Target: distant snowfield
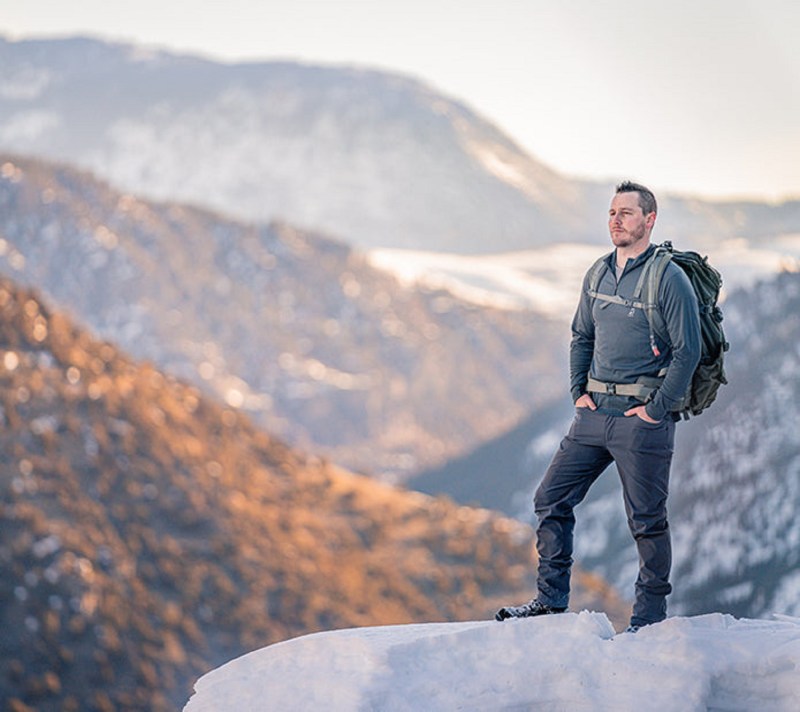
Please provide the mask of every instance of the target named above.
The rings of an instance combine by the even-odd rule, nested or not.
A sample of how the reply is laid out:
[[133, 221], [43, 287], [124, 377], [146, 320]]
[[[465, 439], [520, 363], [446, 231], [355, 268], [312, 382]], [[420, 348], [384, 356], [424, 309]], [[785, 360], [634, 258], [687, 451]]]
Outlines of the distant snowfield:
[[183, 712], [298, 710], [445, 712], [456, 710], [535, 710], [539, 712], [690, 712], [712, 710], [752, 712], [796, 712], [800, 705], [800, 619], [781, 616], [772, 621], [740, 620], [718, 613], [690, 618], [674, 618], [632, 634], [616, 634], [605, 613], [586, 612], [499, 623], [493, 621], [377, 627], [318, 633], [279, 643], [245, 655], [201, 677]]
[[[394, 249], [369, 250], [368, 259], [373, 266], [392, 273], [402, 282], [447, 290], [460, 298], [473, 303], [507, 309], [529, 309], [556, 318], [570, 319], [573, 314], [584, 274], [597, 258], [611, 250], [610, 246], [587, 244], [562, 243], [527, 251], [478, 256]], [[783, 269], [797, 269], [800, 258], [800, 235], [785, 235], [773, 241], [766, 247], [754, 246], [742, 239], [730, 240], [708, 251], [699, 250], [722, 273], [725, 290], [746, 286]], [[675, 245], [680, 249], [691, 249], [690, 245]]]
[[443, 289], [468, 302], [508, 309], [532, 309], [548, 315], [559, 316], [572, 312], [577, 304], [578, 292], [583, 275], [597, 257], [604, 254], [602, 246], [581, 244], [560, 244], [534, 250], [481, 256], [393, 249], [370, 250], [368, 257], [372, 265], [392, 273], [403, 283]]

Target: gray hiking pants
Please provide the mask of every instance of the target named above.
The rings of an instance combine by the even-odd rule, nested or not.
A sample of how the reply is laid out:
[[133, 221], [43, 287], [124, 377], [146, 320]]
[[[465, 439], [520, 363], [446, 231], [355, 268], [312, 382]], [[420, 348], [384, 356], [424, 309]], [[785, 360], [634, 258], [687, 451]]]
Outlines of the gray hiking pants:
[[537, 532], [539, 601], [554, 607], [568, 606], [573, 547], [574, 507], [583, 500], [594, 481], [614, 460], [620, 476], [629, 527], [638, 548], [640, 568], [635, 587], [635, 599], [631, 624], [644, 625], [662, 620], [666, 617], [666, 597], [670, 592], [671, 545], [666, 506], [670, 465], [674, 446], [674, 421], [666, 419], [657, 424], [649, 424], [637, 417], [610, 416], [585, 408], [578, 408], [569, 432], [563, 440], [535, 494], [535, 510], [539, 523]]

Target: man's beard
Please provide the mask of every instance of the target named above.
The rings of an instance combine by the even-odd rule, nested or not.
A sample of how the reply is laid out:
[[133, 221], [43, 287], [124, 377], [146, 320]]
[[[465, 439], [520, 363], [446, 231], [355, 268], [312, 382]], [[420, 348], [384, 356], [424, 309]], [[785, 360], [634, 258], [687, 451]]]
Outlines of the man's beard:
[[612, 243], [617, 247], [627, 248], [635, 244], [644, 238], [646, 233], [646, 229], [645, 225], [641, 225], [632, 232], [612, 232], [611, 235]]

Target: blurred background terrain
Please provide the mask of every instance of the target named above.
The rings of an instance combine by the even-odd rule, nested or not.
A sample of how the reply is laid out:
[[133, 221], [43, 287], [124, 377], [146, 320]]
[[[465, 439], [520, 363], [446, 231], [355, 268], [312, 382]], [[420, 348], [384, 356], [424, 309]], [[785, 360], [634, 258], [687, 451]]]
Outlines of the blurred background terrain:
[[[417, 79], [389, 71], [283, 61], [230, 63], [86, 37], [18, 41], [0, 37], [0, 512], [1, 616], [0, 694], [12, 710], [174, 709], [185, 701], [197, 676], [246, 651], [304, 633], [337, 627], [490, 617], [498, 605], [530, 599], [535, 569], [530, 498], [571, 416], [565, 379], [570, 320], [584, 271], [606, 248], [605, 216], [614, 181], [570, 177], [544, 164], [477, 111]], [[800, 614], [799, 438], [796, 432], [800, 313], [800, 199], [711, 199], [664, 192], [655, 237], [707, 254], [724, 275], [729, 384], [708, 414], [680, 428], [670, 508], [675, 548], [674, 613]], [[612, 471], [599, 482], [580, 511], [573, 608], [600, 608], [622, 625], [637, 564]]]

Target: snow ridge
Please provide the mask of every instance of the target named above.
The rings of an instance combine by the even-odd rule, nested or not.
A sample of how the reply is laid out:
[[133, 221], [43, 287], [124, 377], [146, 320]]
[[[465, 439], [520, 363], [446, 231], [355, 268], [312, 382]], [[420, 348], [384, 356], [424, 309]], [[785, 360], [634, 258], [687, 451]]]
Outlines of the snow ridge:
[[674, 618], [632, 634], [617, 635], [605, 614], [586, 611], [550, 617], [507, 622], [501, 625], [493, 621], [378, 627], [319, 633], [276, 644], [243, 656], [201, 677], [184, 712], [209, 712], [223, 708], [236, 710], [377, 709], [394, 712], [424, 710], [503, 710], [638, 711], [645, 708], [666, 712], [686, 712], [712, 710], [795, 710], [800, 689], [800, 619], [783, 616], [774, 621], [742, 620], [718, 613], [692, 618]]

